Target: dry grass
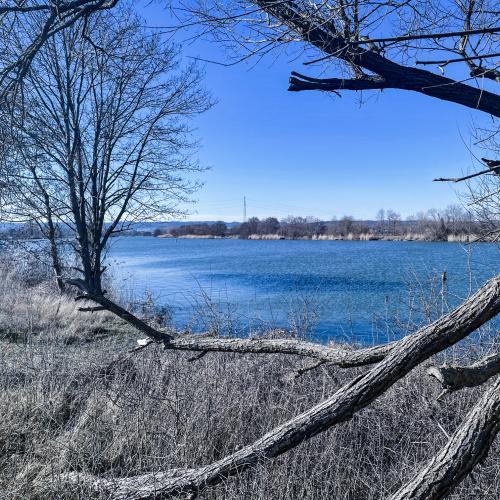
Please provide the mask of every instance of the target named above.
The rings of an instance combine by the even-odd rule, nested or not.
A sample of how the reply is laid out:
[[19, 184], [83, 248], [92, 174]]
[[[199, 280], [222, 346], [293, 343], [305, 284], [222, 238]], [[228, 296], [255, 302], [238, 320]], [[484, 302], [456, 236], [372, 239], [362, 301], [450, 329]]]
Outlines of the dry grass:
[[81, 341], [92, 341], [97, 336], [123, 329], [123, 325], [119, 324], [112, 315], [105, 313], [88, 314], [84, 315], [77, 309], [85, 304], [76, 304], [74, 300], [70, 295], [62, 296], [57, 293], [50, 282], [42, 282], [28, 288], [18, 277], [20, 272], [16, 267], [10, 268], [0, 265], [0, 338], [16, 341], [25, 341], [40, 336], [47, 342], [69, 343]]
[[[123, 476], [205, 464], [234, 451], [237, 447], [251, 442], [275, 426], [325, 398], [363, 369], [344, 370], [326, 365], [291, 381], [288, 375], [307, 362], [290, 356], [210, 354], [192, 363], [187, 353], [165, 352], [155, 346], [131, 355], [103, 376], [99, 369], [127, 353], [138, 337], [130, 332], [118, 334], [117, 325], [106, 316], [78, 314], [71, 299], [59, 298], [45, 288], [27, 289], [4, 276], [0, 297], [1, 329], [11, 332], [0, 341], [0, 498], [5, 499], [89, 498], [87, 491], [71, 489], [60, 481], [64, 471], [85, 471], [104, 476]], [[421, 366], [351, 420], [310, 440], [285, 455], [201, 494], [200, 499], [380, 499], [392, 492], [443, 445], [478, 396], [478, 390], [465, 390], [436, 403], [439, 388], [428, 380]], [[500, 461], [496, 445], [486, 462], [458, 488], [453, 498], [496, 499], [500, 490]], [[96, 328], [114, 332], [96, 336]]]

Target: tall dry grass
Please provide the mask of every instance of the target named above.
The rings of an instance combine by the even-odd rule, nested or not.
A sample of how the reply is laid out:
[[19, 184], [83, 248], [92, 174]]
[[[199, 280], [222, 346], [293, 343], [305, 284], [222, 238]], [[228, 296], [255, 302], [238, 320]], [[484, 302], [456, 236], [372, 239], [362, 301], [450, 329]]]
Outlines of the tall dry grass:
[[32, 286], [27, 286], [22, 277], [22, 273], [15, 263], [9, 267], [0, 262], [0, 339], [23, 342], [36, 339], [48, 342], [52, 341], [66, 343], [94, 340], [96, 336], [103, 335], [113, 332], [122, 331], [124, 327], [111, 314], [102, 312], [84, 315], [77, 309], [85, 304], [77, 304], [71, 294], [63, 295], [59, 294], [51, 281], [46, 280], [39, 282]]
[[[103, 476], [125, 476], [207, 464], [256, 439], [275, 426], [331, 395], [337, 388], [368, 368], [344, 370], [327, 365], [296, 378], [288, 376], [308, 361], [286, 355], [236, 355], [211, 353], [192, 363], [188, 353], [164, 351], [154, 346], [126, 357], [103, 374], [102, 367], [127, 354], [138, 335], [120, 328], [110, 317], [78, 313], [71, 299], [61, 298], [44, 286], [27, 289], [12, 276], [4, 273], [0, 293], [0, 326], [4, 333], [0, 342], [0, 493], [2, 499], [59, 499], [90, 498], [89, 492], [63, 484], [61, 477], [67, 471], [82, 471]], [[481, 389], [463, 391], [436, 402], [439, 388], [427, 379], [424, 366], [418, 368], [351, 420], [313, 438], [278, 459], [262, 465], [201, 494], [198, 499], [381, 499], [409, 479], [424, 462], [438, 451], [477, 398]], [[496, 443], [485, 463], [456, 490], [452, 499], [496, 499], [500, 490], [500, 449]], [[471, 348], [464, 345], [454, 350], [456, 356], [467, 356]], [[483, 349], [481, 343], [475, 343], [476, 352]]]

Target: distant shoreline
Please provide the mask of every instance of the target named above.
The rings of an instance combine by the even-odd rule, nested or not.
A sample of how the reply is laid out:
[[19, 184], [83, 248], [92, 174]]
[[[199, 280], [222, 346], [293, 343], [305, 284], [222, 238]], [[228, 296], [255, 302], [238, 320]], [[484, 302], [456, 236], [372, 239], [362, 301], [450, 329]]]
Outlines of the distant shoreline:
[[446, 240], [429, 238], [428, 235], [408, 233], [404, 235], [389, 235], [381, 236], [370, 234], [363, 234], [357, 235], [349, 234], [345, 236], [333, 235], [314, 235], [311, 237], [303, 237], [293, 238], [272, 234], [264, 235], [252, 234], [247, 238], [241, 238], [237, 236], [195, 235], [197, 234], [191, 234], [175, 236], [170, 234], [163, 234], [153, 237], [161, 239], [207, 239], [230, 240], [236, 240], [240, 239], [256, 241], [280, 241], [278, 240], [292, 241], [371, 241], [430, 242], [470, 243], [480, 242], [477, 235], [448, 235]]

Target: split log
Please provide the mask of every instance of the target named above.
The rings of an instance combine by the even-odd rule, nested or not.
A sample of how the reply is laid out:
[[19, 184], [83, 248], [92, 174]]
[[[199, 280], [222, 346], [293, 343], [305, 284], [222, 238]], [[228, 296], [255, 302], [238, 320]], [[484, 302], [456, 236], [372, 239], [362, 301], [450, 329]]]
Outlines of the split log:
[[[404, 338], [384, 359], [364, 374], [345, 385], [329, 398], [270, 431], [258, 440], [211, 464], [187, 471], [174, 478], [167, 474], [159, 475], [154, 473], [136, 478], [117, 479], [104, 479], [84, 474], [68, 476], [68, 480], [81, 482], [115, 500], [133, 500], [159, 498], [169, 498], [182, 494], [197, 493], [207, 487], [216, 485], [230, 477], [265, 461], [277, 457], [305, 441], [339, 423], [349, 420], [354, 414], [368, 405], [414, 368], [431, 356], [458, 342], [500, 312], [500, 276], [488, 282], [458, 308], [413, 334]], [[418, 499], [440, 498], [426, 495]]]
[[437, 379], [442, 385], [445, 390], [450, 391], [459, 390], [466, 387], [474, 387], [482, 384], [492, 377], [500, 373], [500, 353], [495, 353], [484, 358], [469, 366], [451, 366], [445, 365], [437, 367], [437, 366], [430, 367], [427, 371], [427, 374]]
[[500, 378], [486, 391], [443, 448], [412, 480], [397, 491], [389, 500], [416, 500], [445, 498], [473, 469], [476, 465], [486, 458], [490, 447], [500, 428]]

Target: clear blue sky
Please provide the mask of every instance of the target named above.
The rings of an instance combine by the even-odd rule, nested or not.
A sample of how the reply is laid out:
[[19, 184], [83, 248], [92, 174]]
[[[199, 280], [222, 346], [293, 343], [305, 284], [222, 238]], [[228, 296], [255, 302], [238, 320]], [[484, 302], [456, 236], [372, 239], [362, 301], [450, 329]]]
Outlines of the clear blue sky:
[[[263, 60], [255, 66], [242, 64], [230, 67], [207, 63], [205, 85], [219, 103], [195, 122], [202, 147], [199, 154], [202, 163], [212, 168], [201, 176], [206, 185], [196, 194], [197, 202], [190, 220], [242, 220], [243, 196], [247, 197], [247, 216], [311, 215], [326, 219], [347, 214], [360, 218], [374, 218], [378, 208], [392, 208], [405, 216], [430, 208], [441, 208], [458, 201], [452, 186], [431, 182], [435, 176], [455, 176], [473, 167], [472, 161], [461, 135], [467, 140], [473, 120], [485, 119], [479, 112], [410, 92], [393, 90], [363, 94], [367, 101], [360, 106], [358, 93], [344, 91], [342, 98], [317, 92], [287, 93], [287, 82], [291, 70], [304, 71], [300, 61], [291, 61], [284, 56]], [[223, 48], [202, 39], [194, 45], [184, 44], [183, 55], [221, 61], [226, 59]], [[168, 14], [154, 4], [142, 8], [141, 13], [152, 25], [171, 24]]]

